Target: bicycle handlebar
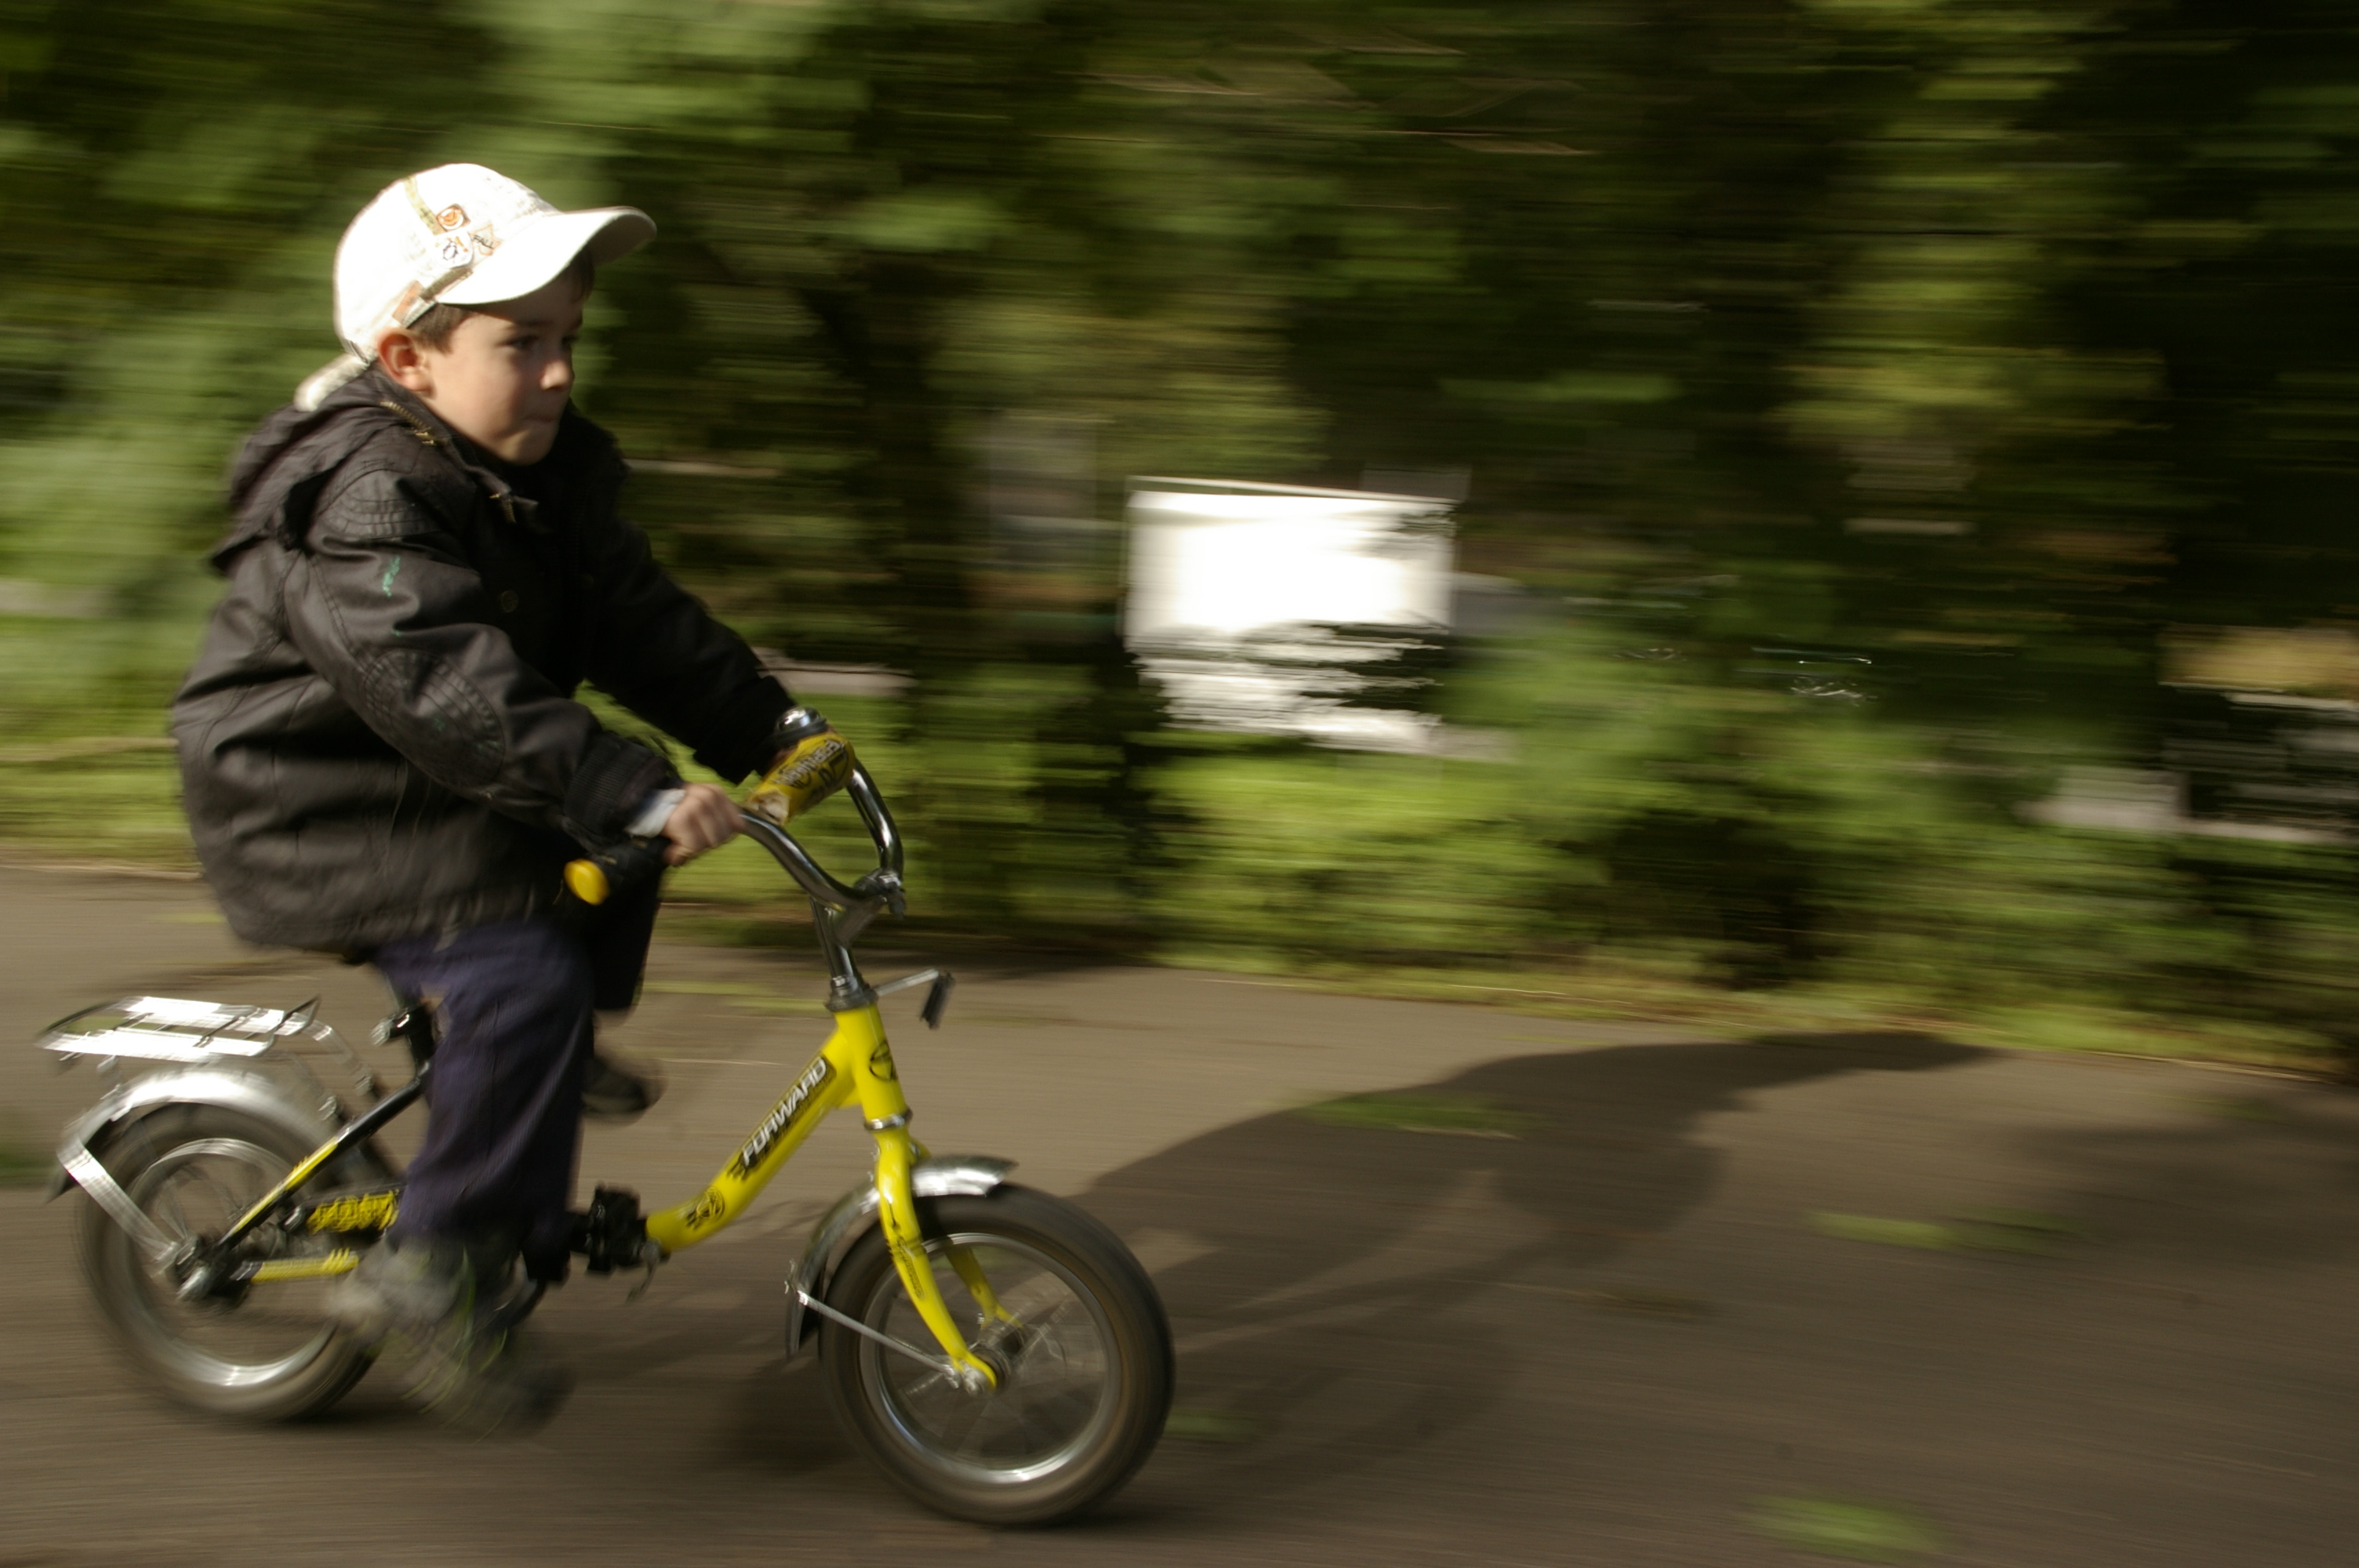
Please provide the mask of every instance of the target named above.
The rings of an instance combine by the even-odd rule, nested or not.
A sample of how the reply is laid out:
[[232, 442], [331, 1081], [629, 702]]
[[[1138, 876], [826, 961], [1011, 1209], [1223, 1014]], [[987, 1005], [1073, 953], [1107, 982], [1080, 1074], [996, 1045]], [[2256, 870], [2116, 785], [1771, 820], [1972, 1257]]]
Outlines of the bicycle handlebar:
[[[744, 817], [745, 833], [763, 846], [808, 895], [823, 905], [845, 914], [865, 905], [889, 906], [899, 914], [902, 896], [903, 839], [870, 774], [855, 762], [845, 787], [866, 827], [878, 856], [877, 867], [848, 885], [831, 875], [787, 830], [759, 816]], [[601, 904], [614, 892], [661, 873], [664, 847], [660, 840], [651, 840], [572, 861], [566, 868], [566, 883], [585, 903]]]
[[807, 849], [783, 828], [763, 818], [748, 816], [745, 820], [745, 832], [762, 845], [811, 899], [844, 912], [872, 902], [893, 905], [898, 913], [903, 866], [903, 841], [888, 809], [865, 768], [855, 763], [845, 787], [862, 817], [878, 854], [878, 866], [848, 886], [821, 867]]

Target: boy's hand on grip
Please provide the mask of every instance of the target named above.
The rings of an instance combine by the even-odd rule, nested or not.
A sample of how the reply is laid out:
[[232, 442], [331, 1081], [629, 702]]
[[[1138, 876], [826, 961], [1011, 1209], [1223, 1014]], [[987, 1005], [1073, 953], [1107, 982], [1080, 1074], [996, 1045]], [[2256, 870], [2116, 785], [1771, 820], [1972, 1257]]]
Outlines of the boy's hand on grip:
[[680, 802], [674, 807], [662, 830], [666, 864], [678, 866], [734, 838], [742, 824], [739, 810], [724, 790], [712, 784], [694, 784], [685, 785]]
[[849, 779], [856, 760], [851, 745], [816, 711], [798, 708], [781, 719], [775, 740], [780, 750], [777, 760], [748, 797], [745, 809], [781, 827], [841, 789]]

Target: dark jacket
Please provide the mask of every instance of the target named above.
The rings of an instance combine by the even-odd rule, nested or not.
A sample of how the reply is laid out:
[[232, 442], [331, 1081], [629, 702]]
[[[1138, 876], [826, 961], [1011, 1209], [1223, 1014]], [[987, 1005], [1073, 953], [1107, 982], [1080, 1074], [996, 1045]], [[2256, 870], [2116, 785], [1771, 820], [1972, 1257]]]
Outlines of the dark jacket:
[[348, 383], [314, 412], [281, 409], [251, 438], [231, 474], [235, 524], [212, 556], [229, 583], [172, 717], [197, 851], [235, 933], [252, 942], [355, 952], [393, 938], [530, 915], [556, 903], [561, 866], [580, 843], [611, 841], [674, 773], [660, 756], [609, 732], [571, 696], [585, 679], [693, 749], [700, 762], [733, 780], [766, 762], [769, 732], [791, 700], [745, 644], [666, 576], [615, 504], [627, 470], [606, 432], [569, 410], [549, 457], [506, 477], [395, 384], [373, 372]]

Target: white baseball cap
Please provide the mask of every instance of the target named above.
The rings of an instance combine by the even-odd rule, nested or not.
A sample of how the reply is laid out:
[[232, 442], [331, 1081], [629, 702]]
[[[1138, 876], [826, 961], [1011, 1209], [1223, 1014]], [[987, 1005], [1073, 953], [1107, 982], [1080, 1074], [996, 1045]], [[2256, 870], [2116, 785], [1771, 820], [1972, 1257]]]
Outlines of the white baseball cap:
[[642, 211], [628, 206], [563, 211], [524, 185], [480, 165], [460, 163], [425, 170], [387, 186], [350, 222], [338, 247], [334, 270], [336, 329], [350, 352], [304, 383], [296, 401], [309, 407], [375, 360], [376, 338], [387, 328], [409, 326], [437, 304], [487, 305], [528, 295], [560, 275], [584, 251], [599, 265], [627, 256], [655, 236], [655, 223]]

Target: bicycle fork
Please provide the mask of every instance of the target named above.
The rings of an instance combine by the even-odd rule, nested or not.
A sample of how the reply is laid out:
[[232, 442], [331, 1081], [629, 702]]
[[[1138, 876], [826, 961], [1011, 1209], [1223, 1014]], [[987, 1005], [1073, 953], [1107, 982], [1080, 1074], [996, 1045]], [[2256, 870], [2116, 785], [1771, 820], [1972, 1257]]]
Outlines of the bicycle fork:
[[[970, 1348], [940, 1292], [925, 1244], [912, 1182], [913, 1164], [928, 1153], [908, 1130], [910, 1111], [897, 1078], [877, 1011], [873, 1005], [839, 1019], [839, 1030], [848, 1030], [856, 1016], [874, 1043], [861, 1059], [853, 1078], [865, 1128], [875, 1139], [877, 1149], [875, 1181], [879, 1199], [879, 1217], [898, 1277], [912, 1304], [947, 1356], [961, 1382], [975, 1390], [998, 1386], [999, 1373]], [[997, 1299], [979, 1264], [965, 1249], [951, 1249], [950, 1260], [986, 1321], [1014, 1321]]]

